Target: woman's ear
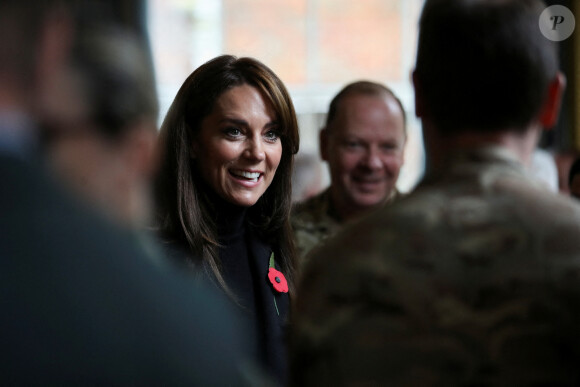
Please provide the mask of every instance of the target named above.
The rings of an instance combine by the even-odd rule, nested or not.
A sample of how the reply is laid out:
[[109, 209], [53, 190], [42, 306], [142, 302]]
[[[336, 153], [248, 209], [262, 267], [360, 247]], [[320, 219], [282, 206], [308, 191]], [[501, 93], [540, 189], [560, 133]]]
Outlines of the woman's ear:
[[564, 74], [559, 71], [555, 78], [550, 82], [545, 100], [541, 110], [539, 118], [540, 122], [545, 129], [551, 129], [556, 125], [560, 110], [563, 93], [566, 85], [566, 78]]

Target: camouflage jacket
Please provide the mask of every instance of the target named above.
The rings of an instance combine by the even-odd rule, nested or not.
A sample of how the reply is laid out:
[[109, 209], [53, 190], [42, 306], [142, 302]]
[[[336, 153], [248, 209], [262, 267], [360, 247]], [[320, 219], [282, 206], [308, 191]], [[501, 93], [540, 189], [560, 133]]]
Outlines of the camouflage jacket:
[[[303, 202], [296, 204], [292, 211], [291, 222], [301, 265], [305, 262], [308, 254], [314, 247], [319, 245], [329, 237], [335, 234], [343, 227], [345, 222], [343, 222], [334, 207], [330, 198], [330, 191], [329, 188], [321, 193]], [[396, 189], [385, 203], [391, 203], [402, 195]]]
[[314, 252], [301, 277], [291, 333], [291, 365], [294, 385], [382, 385], [482, 385], [579, 385], [580, 376], [580, 205], [568, 198], [551, 193], [534, 181], [508, 151], [498, 148], [485, 148], [458, 156], [435, 174], [429, 174], [412, 194], [356, 223], [345, 227]]

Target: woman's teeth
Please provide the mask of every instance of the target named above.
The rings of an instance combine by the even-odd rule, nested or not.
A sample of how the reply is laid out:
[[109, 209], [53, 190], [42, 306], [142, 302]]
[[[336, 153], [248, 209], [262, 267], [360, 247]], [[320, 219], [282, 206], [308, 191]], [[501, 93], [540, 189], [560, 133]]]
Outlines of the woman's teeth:
[[241, 177], [248, 180], [255, 182], [257, 182], [259, 177], [260, 177], [260, 173], [258, 172], [237, 171], [231, 171], [232, 174], [237, 177]]

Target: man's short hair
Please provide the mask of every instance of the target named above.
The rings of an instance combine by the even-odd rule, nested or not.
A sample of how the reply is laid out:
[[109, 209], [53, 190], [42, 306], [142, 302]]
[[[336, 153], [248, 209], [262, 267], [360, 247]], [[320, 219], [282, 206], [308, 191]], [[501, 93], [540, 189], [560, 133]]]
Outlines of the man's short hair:
[[555, 44], [542, 35], [539, 28], [539, 17], [545, 6], [540, 0], [427, 0], [420, 21], [419, 41], [415, 75], [418, 80], [424, 106], [424, 115], [429, 117], [441, 132], [457, 132], [465, 128], [469, 130], [490, 131], [510, 129], [524, 129], [539, 113], [551, 80], [556, 76], [558, 69], [558, 58]]
[[345, 96], [350, 95], [357, 94], [371, 96], [380, 96], [387, 95], [393, 98], [397, 103], [402, 111], [404, 130], [406, 134], [406, 125], [407, 119], [405, 110], [400, 100], [391, 89], [379, 83], [364, 80], [351, 83], [347, 85], [342, 89], [339, 92], [331, 101], [326, 121], [326, 129], [332, 123], [336, 116], [339, 108], [339, 103]]
[[80, 35], [72, 49], [72, 67], [80, 76], [83, 95], [90, 107], [90, 121], [95, 124], [100, 133], [111, 138], [122, 137], [132, 124], [142, 119], [156, 121], [158, 113], [158, 105], [154, 77], [144, 43], [135, 35], [128, 30], [113, 24], [101, 22], [90, 25]]

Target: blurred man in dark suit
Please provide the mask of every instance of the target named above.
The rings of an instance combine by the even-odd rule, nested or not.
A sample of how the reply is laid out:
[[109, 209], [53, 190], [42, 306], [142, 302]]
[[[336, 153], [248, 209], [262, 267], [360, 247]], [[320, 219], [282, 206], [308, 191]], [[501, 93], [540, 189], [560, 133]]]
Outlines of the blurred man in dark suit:
[[[0, 384], [5, 385], [118, 385], [122, 384], [141, 385], [242, 385], [250, 369], [246, 365], [235, 316], [230, 311], [226, 301], [184, 278], [170, 267], [160, 268], [146, 259], [144, 251], [121, 231], [92, 213], [59, 188], [45, 171], [44, 161], [37, 151], [40, 134], [38, 120], [43, 118], [45, 102], [58, 97], [59, 77], [75, 36], [70, 14], [64, 2], [7, 0], [0, 4], [0, 189], [0, 339], [2, 349], [0, 359]], [[73, 105], [75, 101], [64, 99], [62, 103]]]

